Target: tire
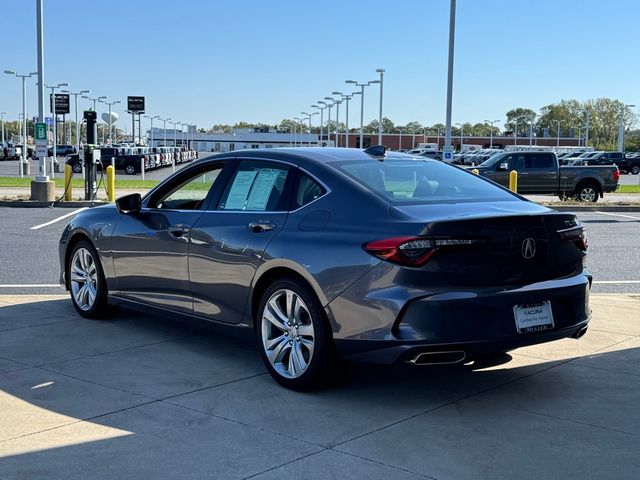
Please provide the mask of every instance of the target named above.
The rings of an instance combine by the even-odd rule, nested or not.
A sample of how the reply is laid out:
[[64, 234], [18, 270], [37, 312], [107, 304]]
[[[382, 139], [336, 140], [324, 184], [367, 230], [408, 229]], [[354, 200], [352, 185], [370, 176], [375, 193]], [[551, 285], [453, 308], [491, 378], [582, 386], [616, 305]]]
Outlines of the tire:
[[74, 173], [81, 173], [82, 171], [82, 167], [80, 163], [75, 163], [72, 169]]
[[575, 196], [576, 200], [585, 202], [596, 203], [599, 197], [599, 190], [593, 182], [585, 182], [580, 184], [576, 187]]
[[638, 165], [634, 165], [631, 169], [631, 173], [635, 175], [639, 174], [640, 172], [640, 166]]
[[126, 174], [131, 175], [135, 175], [136, 173], [136, 169], [134, 165], [132, 164], [128, 164], [127, 166], [126, 164], [125, 170], [124, 168]]
[[309, 391], [325, 386], [332, 380], [329, 374], [337, 364], [338, 357], [333, 343], [332, 334], [320, 303], [309, 287], [296, 279], [284, 278], [276, 281], [263, 293], [256, 316], [256, 326], [262, 358], [265, 365], [271, 376], [281, 385], [289, 389], [300, 391]]
[[97, 253], [91, 242], [83, 240], [75, 244], [69, 258], [66, 268], [67, 279], [72, 303], [77, 312], [82, 316], [88, 318], [104, 318], [109, 312], [107, 301], [107, 286], [103, 270]]

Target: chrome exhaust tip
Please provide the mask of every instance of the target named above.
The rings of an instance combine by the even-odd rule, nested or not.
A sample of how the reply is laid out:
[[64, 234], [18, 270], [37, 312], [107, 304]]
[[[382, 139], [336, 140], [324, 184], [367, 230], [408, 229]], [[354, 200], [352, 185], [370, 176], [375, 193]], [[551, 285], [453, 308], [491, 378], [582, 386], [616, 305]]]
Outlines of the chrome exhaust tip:
[[438, 365], [455, 364], [463, 362], [466, 358], [466, 353], [463, 351], [448, 351], [444, 352], [422, 352], [407, 362], [414, 365]]
[[587, 332], [588, 328], [588, 326], [583, 326], [574, 336], [574, 338], [577, 339], [581, 338]]

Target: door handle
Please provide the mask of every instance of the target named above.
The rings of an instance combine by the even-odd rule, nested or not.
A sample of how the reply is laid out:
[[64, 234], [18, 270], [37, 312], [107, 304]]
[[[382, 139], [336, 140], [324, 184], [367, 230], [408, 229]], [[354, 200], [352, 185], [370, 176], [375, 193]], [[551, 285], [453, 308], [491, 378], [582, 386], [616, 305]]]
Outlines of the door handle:
[[528, 175], [528, 172], [518, 172], [518, 175]]
[[276, 226], [275, 224], [267, 223], [256, 222], [252, 222], [247, 225], [248, 229], [254, 233], [258, 233], [262, 232], [269, 231], [275, 228]]
[[185, 225], [179, 224], [178, 225], [172, 226], [168, 228], [169, 233], [173, 236], [178, 238], [183, 236], [189, 233], [190, 231], [190, 227]]

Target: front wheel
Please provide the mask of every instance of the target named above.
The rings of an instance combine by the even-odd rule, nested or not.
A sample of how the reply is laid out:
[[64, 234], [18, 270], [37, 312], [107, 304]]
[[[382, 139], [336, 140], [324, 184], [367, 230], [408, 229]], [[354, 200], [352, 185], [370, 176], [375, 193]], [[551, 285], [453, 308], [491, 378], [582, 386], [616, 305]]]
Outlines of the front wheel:
[[636, 165], [631, 168], [631, 173], [635, 175], [639, 174], [640, 172], [640, 166]]
[[598, 201], [599, 193], [595, 186], [589, 182], [584, 184], [580, 185], [576, 188], [576, 198], [578, 201], [589, 202], [594, 203]]
[[68, 284], [73, 305], [79, 314], [88, 318], [100, 318], [105, 316], [108, 310], [107, 299], [107, 286], [103, 270], [96, 249], [87, 241], [80, 241], [73, 248], [67, 267]]
[[129, 175], [135, 175], [136, 171], [136, 169], [134, 165], [130, 164], [125, 167], [125, 173]]
[[321, 305], [311, 290], [305, 285], [293, 279], [283, 279], [275, 282], [263, 295], [258, 310], [257, 324], [260, 341], [262, 358], [268, 371], [275, 380], [284, 387], [294, 390], [305, 391], [315, 389], [324, 385], [329, 381], [329, 373], [337, 358], [328, 324]]

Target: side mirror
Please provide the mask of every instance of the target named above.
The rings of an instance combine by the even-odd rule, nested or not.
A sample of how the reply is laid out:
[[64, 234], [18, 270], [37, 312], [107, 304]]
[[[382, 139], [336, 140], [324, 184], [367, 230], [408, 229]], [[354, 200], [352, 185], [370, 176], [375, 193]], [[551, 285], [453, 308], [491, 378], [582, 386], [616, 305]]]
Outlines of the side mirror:
[[139, 212], [141, 208], [141, 195], [138, 193], [134, 193], [118, 198], [115, 203], [119, 213], [127, 215], [131, 215], [135, 214]]
[[508, 170], [508, 164], [506, 163], [503, 163], [499, 164], [498, 170], [500, 170], [504, 171]]

